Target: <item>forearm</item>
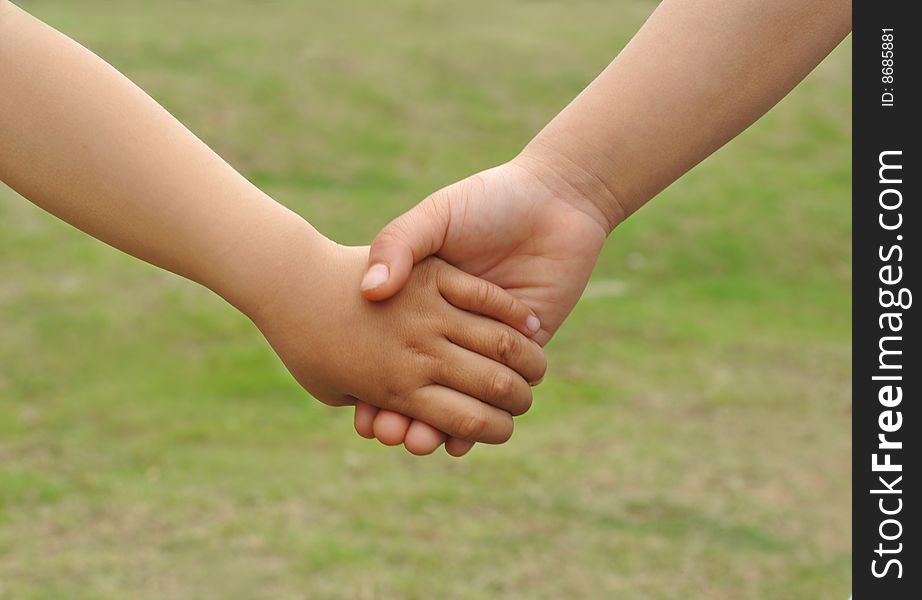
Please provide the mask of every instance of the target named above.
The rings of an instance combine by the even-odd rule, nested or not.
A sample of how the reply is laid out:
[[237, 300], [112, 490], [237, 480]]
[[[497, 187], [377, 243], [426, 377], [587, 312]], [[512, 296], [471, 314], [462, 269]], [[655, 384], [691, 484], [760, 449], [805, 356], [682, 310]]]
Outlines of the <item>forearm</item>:
[[0, 2], [0, 179], [44, 209], [105, 242], [142, 259], [206, 285], [249, 314], [260, 301], [260, 291], [271, 288], [272, 263], [284, 259], [286, 241], [296, 236], [320, 236], [301, 219], [254, 187], [141, 90], [90, 51], [8, 3]]
[[851, 26], [851, 0], [664, 0], [629, 44], [608, 67], [527, 146], [524, 157], [554, 167], [591, 196], [611, 228], [761, 116], [789, 92], [849, 33]]

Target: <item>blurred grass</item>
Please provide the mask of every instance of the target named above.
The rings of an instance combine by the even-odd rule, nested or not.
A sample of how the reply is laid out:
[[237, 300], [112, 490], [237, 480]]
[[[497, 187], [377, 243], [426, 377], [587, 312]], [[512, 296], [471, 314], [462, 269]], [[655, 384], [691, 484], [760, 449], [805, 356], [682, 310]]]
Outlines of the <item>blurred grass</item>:
[[[460, 462], [441, 455], [420, 459], [358, 439], [346, 411], [327, 409], [302, 394], [245, 318], [201, 288], [126, 257], [51, 218], [4, 188], [0, 197], [0, 597], [19, 598], [769, 598], [845, 598], [850, 586], [850, 150], [849, 49], [845, 44], [761, 122], [687, 176], [612, 235], [587, 296], [548, 349], [551, 371], [509, 445], [479, 448]], [[455, 3], [389, 2], [123, 2], [43, 0], [21, 4], [118, 66], [262, 188], [341, 242], [365, 244], [385, 222], [438, 187], [510, 157], [615, 55], [655, 5], [651, 1]]]

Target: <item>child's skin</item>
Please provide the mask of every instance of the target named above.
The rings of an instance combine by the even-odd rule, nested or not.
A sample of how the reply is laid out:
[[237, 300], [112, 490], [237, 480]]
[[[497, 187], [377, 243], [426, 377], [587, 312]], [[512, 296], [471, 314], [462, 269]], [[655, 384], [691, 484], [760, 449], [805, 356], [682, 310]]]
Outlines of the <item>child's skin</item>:
[[297, 380], [318, 399], [330, 405], [352, 404], [358, 399], [377, 407], [390, 409], [436, 426], [401, 430], [398, 440], [378, 430], [378, 437], [388, 443], [404, 443], [412, 453], [431, 453], [449, 434], [459, 440], [502, 443], [513, 433], [512, 417], [527, 410], [532, 399], [529, 384], [542, 378], [546, 365], [541, 347], [527, 338], [541, 327], [532, 309], [500, 288], [434, 259], [420, 263], [400, 294], [384, 303], [370, 303], [357, 292], [368, 258], [368, 248], [345, 248], [326, 239], [300, 217], [256, 189], [143, 92], [93, 54], [4, 0], [0, 4], [0, 179], [44, 209], [113, 246], [209, 287], [252, 318]]
[[[401, 287], [414, 262], [433, 254], [470, 273], [494, 282], [527, 303], [541, 319], [542, 328], [534, 339], [544, 345], [557, 330], [580, 297], [608, 233], [660, 191], [742, 131], [785, 96], [847, 35], [851, 28], [851, 0], [664, 0], [628, 45], [590, 85], [537, 135], [514, 160], [441, 189], [384, 229], [373, 242], [368, 265], [377, 273], [388, 272], [388, 279], [367, 277], [361, 291], [370, 299], [382, 300]], [[393, 441], [408, 431], [416, 438], [427, 426], [396, 414], [356, 403], [356, 428], [362, 436], [382, 435]], [[450, 440], [445, 444], [459, 452], [470, 445]], [[463, 215], [464, 231], [452, 226]]]

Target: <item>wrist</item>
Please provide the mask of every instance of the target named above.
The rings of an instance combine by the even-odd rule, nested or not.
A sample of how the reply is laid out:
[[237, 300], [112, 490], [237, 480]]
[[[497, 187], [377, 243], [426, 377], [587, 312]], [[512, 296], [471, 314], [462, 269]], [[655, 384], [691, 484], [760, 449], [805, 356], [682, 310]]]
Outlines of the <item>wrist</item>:
[[605, 231], [606, 235], [629, 216], [623, 205], [606, 180], [578, 161], [539, 137], [531, 141], [512, 162], [527, 170], [537, 179], [554, 192], [555, 196], [564, 200], [594, 218]]
[[281, 295], [285, 282], [292, 277], [296, 268], [298, 277], [311, 279], [317, 276], [327, 252], [338, 245], [322, 235], [300, 216], [281, 205], [270, 200], [264, 215], [249, 223], [245, 232], [237, 232], [236, 237], [221, 254], [216, 270], [217, 276], [207, 284], [210, 288], [258, 324], [270, 305]]

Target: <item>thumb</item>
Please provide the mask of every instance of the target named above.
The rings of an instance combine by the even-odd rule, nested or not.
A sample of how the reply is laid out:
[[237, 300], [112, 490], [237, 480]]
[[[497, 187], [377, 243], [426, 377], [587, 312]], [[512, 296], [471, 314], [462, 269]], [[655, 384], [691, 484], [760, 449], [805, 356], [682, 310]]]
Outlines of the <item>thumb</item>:
[[403, 288], [415, 263], [439, 251], [445, 239], [449, 221], [449, 207], [439, 200], [439, 195], [433, 195], [391, 222], [375, 237], [370, 248], [368, 268], [361, 284], [361, 292], [366, 298], [376, 301], [387, 299]]

